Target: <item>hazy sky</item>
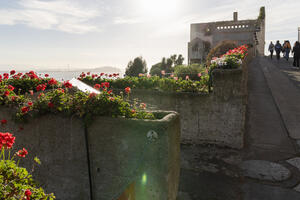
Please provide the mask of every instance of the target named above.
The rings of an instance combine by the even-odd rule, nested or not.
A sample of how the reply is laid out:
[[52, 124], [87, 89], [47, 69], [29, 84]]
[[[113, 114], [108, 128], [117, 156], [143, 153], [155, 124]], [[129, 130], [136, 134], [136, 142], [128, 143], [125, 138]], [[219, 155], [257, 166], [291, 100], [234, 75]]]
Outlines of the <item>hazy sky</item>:
[[190, 23], [205, 22], [224, 20], [231, 20], [233, 11], [239, 11], [239, 19], [257, 18], [260, 6], [266, 6], [267, 26], [267, 43], [271, 40], [279, 40], [289, 39], [293, 41], [297, 40], [297, 28], [300, 24], [300, 0], [174, 0], [40, 0], [0, 0], [0, 69], [12, 66], [17, 69], [25, 66], [29, 68], [46, 68], [67, 68], [68, 65], [75, 68], [84, 67], [114, 66], [121, 68], [125, 68], [130, 60], [138, 56], [143, 56], [146, 60], [149, 68], [154, 64], [160, 61], [162, 57], [166, 57], [172, 54], [182, 54], [187, 58], [187, 44], [189, 40]]

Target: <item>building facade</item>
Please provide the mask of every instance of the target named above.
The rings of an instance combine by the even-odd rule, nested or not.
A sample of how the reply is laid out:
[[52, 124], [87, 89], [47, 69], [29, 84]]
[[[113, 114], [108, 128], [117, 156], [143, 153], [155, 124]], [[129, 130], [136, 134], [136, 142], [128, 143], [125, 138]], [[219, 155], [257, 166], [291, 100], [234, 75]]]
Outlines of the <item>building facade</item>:
[[209, 53], [210, 49], [214, 47], [219, 43], [225, 40], [229, 40], [234, 41], [239, 45], [247, 44], [256, 48], [256, 53], [264, 56], [265, 40], [265, 11], [264, 7], [262, 7], [258, 18], [253, 20], [238, 20], [238, 13], [234, 12], [232, 21], [224, 21], [205, 23], [201, 23], [191, 24], [190, 37], [190, 41], [188, 44], [188, 64], [196, 63], [200, 63], [205, 62], [207, 54]]

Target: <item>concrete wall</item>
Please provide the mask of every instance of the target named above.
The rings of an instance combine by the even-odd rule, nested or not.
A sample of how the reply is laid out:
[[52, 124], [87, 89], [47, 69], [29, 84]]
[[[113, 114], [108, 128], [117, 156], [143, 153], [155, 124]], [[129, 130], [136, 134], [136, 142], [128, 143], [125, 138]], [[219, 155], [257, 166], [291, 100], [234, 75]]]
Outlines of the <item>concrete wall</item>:
[[[175, 200], [177, 195], [180, 166], [180, 124], [178, 114], [171, 114], [161, 120], [134, 120], [106, 118], [106, 117], [97, 118], [94, 122], [88, 129], [90, 148], [91, 162], [93, 190], [94, 199], [100, 200], [117, 199], [121, 194], [129, 185], [134, 184], [135, 190], [134, 195], [136, 200], [148, 200], [152, 199], [159, 200]], [[157, 135], [152, 136], [150, 135], [154, 130]]]
[[267, 19], [260, 19], [259, 21], [258, 19], [258, 23], [260, 30], [261, 31], [256, 32], [257, 47], [256, 45], [256, 47], [258, 55], [265, 55], [265, 20]]
[[[0, 131], [7, 131], [13, 133], [16, 137], [16, 141], [14, 147], [14, 152], [25, 147], [28, 151], [28, 157], [21, 159], [20, 166], [24, 166], [30, 171], [34, 162], [33, 159], [36, 155], [41, 160], [42, 165], [35, 167], [34, 176], [41, 185], [46, 191], [48, 193], [54, 192], [58, 200], [63, 199], [70, 200], [89, 199], [89, 183], [87, 155], [85, 141], [84, 128], [83, 124], [79, 119], [73, 118], [69, 119], [58, 116], [52, 115], [43, 116], [38, 118], [32, 118], [29, 122], [22, 125], [14, 123], [11, 118], [13, 114], [12, 109], [5, 108], [1, 106], [0, 109], [0, 119], [7, 119], [8, 123], [7, 126], [1, 127]], [[19, 127], [25, 128], [19, 132]]]
[[242, 67], [238, 69], [226, 70], [216, 69], [213, 74], [213, 94], [181, 93], [171, 93], [146, 90], [132, 90], [131, 99], [138, 99], [147, 104], [147, 109], [152, 110], [173, 110], [180, 113], [181, 133], [181, 142], [194, 144], [205, 143], [211, 143], [236, 148], [243, 148], [244, 142], [244, 131], [246, 111], [247, 87], [247, 64], [254, 53], [252, 48]]
[[[13, 133], [16, 137], [14, 152], [24, 147], [30, 152], [27, 157], [21, 161], [20, 165], [30, 170], [35, 156], [40, 158], [42, 165], [36, 168], [33, 176], [48, 193], [54, 192], [58, 200], [87, 200], [112, 199], [117, 200], [130, 184], [134, 183], [134, 193], [135, 199], [175, 200], [177, 194], [180, 165], [180, 128], [179, 117], [177, 113], [160, 113], [163, 118], [159, 120], [137, 120], [131, 119], [99, 117], [86, 129], [81, 119], [73, 118], [65, 118], [60, 116], [50, 115], [30, 119], [28, 123], [22, 125], [14, 123], [11, 119], [13, 113], [11, 109], [1, 106], [0, 111], [0, 119], [8, 119], [8, 125], [0, 128], [1, 132], [7, 131]], [[25, 130], [18, 131], [21, 125]], [[158, 136], [152, 134], [151, 130], [155, 131]], [[91, 174], [91, 181], [89, 177], [89, 169]], [[88, 140], [86, 140], [85, 134], [87, 134]], [[86, 148], [86, 141], [89, 147]], [[90, 180], [93, 185], [90, 187]]]

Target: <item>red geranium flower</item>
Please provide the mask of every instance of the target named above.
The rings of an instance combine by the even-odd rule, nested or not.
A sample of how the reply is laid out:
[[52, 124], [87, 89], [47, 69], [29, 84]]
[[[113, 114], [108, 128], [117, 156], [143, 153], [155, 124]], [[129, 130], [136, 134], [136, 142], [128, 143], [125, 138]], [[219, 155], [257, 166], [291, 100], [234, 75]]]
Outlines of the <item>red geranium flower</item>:
[[48, 82], [49, 85], [57, 85], [57, 81], [53, 78], [51, 78]]
[[55, 105], [51, 102], [49, 102], [48, 105], [49, 108], [53, 108], [54, 106]]
[[13, 75], [17, 72], [15, 70], [11, 70], [10, 73], [10, 75]]
[[49, 74], [48, 74], [43, 75], [47, 78], [48, 76], [49, 78]]
[[23, 149], [18, 151], [16, 154], [17, 156], [25, 158], [28, 153], [28, 152], [24, 147]]
[[33, 92], [34, 94], [33, 90], [29, 90], [29, 92], [33, 97]]
[[24, 114], [28, 112], [29, 111], [29, 107], [27, 106], [25, 106], [21, 108], [22, 113]]
[[34, 104], [32, 102], [28, 102], [28, 106], [32, 106]]
[[6, 119], [2, 119], [4, 120], [1, 120], [1, 125], [3, 125], [7, 124], [7, 120]]
[[109, 84], [110, 86], [109, 82], [104, 82], [104, 86], [107, 88], [109, 88]]
[[131, 91], [131, 88], [130, 87], [126, 87], [125, 90], [125, 91], [128, 95]]
[[8, 149], [12, 148], [13, 145], [15, 141], [15, 136], [14, 138], [12, 134], [7, 132], [8, 133], [4, 133], [0, 132], [0, 148], [1, 150], [3, 146], [4, 148]]
[[39, 90], [44, 91], [45, 90], [47, 86], [45, 84], [41, 84], [37, 86], [36, 89], [37, 91], [41, 91]]
[[72, 88], [72, 84], [68, 81], [66, 82], [64, 82], [64, 86], [67, 88]]
[[95, 89], [99, 90], [101, 86], [99, 85], [101, 84], [95, 84], [94, 87]]
[[82, 78], [84, 78], [86, 75], [83, 71], [80, 76]]
[[9, 85], [8, 84], [8, 88], [11, 92], [12, 91], [15, 89], [13, 86]]
[[4, 93], [4, 96], [8, 96], [10, 93], [7, 89]]
[[33, 194], [31, 192], [28, 188], [25, 192], [25, 197], [26, 195], [27, 200], [30, 200], [30, 196]]
[[9, 74], [7, 73], [3, 73], [3, 77], [4, 79], [8, 79], [9, 78]]
[[96, 96], [98, 94], [94, 93], [90, 93], [89, 96], [89, 98], [92, 98]]

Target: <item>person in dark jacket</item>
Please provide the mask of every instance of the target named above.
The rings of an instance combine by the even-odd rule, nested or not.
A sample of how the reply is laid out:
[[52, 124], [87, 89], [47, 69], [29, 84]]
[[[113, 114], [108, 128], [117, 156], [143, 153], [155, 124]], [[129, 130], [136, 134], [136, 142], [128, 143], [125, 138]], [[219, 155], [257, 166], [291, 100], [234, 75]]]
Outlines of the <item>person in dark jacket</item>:
[[274, 47], [275, 47], [273, 43], [272, 44], [272, 40], [269, 46], [270, 56], [272, 60], [273, 57]]
[[285, 42], [283, 46], [284, 56], [288, 62], [289, 59], [289, 55], [291, 50], [291, 46], [289, 40], [285, 41]]
[[275, 45], [275, 48], [277, 60], [281, 59], [280, 58], [280, 54], [282, 50], [282, 46], [278, 40]]
[[293, 48], [292, 52], [294, 53], [294, 59], [293, 66], [297, 66], [299, 68], [300, 51], [300, 43], [297, 41], [296, 41]]

